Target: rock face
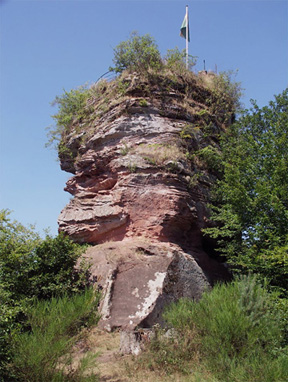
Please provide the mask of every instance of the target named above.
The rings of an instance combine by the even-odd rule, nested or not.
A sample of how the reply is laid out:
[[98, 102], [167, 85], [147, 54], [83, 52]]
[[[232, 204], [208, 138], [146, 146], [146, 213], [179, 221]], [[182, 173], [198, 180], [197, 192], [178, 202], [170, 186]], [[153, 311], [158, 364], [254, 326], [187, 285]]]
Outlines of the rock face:
[[75, 196], [68, 206], [63, 210], [59, 218], [59, 228], [68, 234], [77, 241], [82, 242], [96, 243], [123, 238], [125, 236], [145, 236], [157, 238], [162, 241], [179, 241], [181, 235], [183, 240], [189, 233], [193, 224], [204, 224], [199, 219], [198, 215], [203, 211], [202, 195], [196, 191], [193, 199], [187, 187], [187, 178], [192, 176], [191, 170], [185, 167], [184, 156], [176, 142], [184, 122], [175, 121], [155, 115], [150, 115], [149, 110], [143, 108], [144, 115], [139, 113], [131, 116], [122, 116], [118, 118], [110, 125], [99, 128], [97, 132], [88, 143], [88, 149], [81, 157], [76, 166], [76, 175], [67, 182], [66, 190]]
[[196, 252], [186, 253], [178, 246], [174, 244], [157, 242], [142, 238], [140, 239], [131, 238], [120, 241], [110, 242], [89, 248], [85, 255], [92, 263], [91, 271], [103, 290], [103, 297], [100, 307], [102, 317], [99, 326], [109, 331], [118, 328], [129, 331], [137, 327], [150, 327], [156, 323], [162, 324], [163, 320], [161, 316], [164, 306], [183, 297], [199, 299], [203, 291], [211, 287], [211, 273], [219, 277], [222, 270], [216, 261], [211, 260], [210, 277], [209, 270], [205, 266], [201, 267], [196, 260], [201, 257], [210, 260], [204, 252]]
[[[157, 322], [161, 322], [161, 313], [165, 305], [182, 297], [199, 298], [204, 290], [210, 287], [217, 280], [227, 277], [226, 269], [211, 257], [211, 244], [203, 236], [201, 229], [207, 226], [208, 218], [207, 202], [210, 188], [217, 177], [217, 169], [210, 154], [209, 163], [201, 157], [207, 147], [215, 154], [218, 149], [217, 136], [224, 127], [225, 111], [215, 116], [208, 107], [212, 92], [199, 81], [189, 84], [191, 90], [187, 97], [187, 89], [181, 81], [177, 83], [142, 80], [136, 75], [129, 75], [124, 82], [126, 91], [121, 97], [111, 100], [104, 114], [81, 125], [78, 121], [65, 138], [65, 145], [70, 151], [69, 155], [60, 154], [61, 168], [74, 174], [64, 189], [72, 194], [73, 198], [60, 214], [58, 228], [80, 243], [90, 243], [94, 245], [87, 251], [86, 256], [92, 263], [92, 274], [103, 290], [101, 326], [109, 330], [119, 328], [131, 330], [137, 326], [148, 327]], [[119, 86], [119, 82], [105, 86], [101, 98], [111, 95], [111, 88]], [[100, 98], [88, 100], [96, 116]], [[209, 135], [203, 127], [209, 126]]]

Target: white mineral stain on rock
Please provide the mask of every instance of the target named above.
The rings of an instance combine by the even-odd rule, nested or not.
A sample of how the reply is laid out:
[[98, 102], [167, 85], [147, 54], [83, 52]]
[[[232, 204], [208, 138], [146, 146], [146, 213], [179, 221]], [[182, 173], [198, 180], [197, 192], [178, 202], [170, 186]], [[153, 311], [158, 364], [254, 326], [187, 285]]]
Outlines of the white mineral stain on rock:
[[149, 280], [148, 284], [147, 285], [148, 288], [150, 293], [148, 297], [147, 296], [142, 304], [141, 310], [137, 311], [134, 317], [138, 317], [142, 318], [148, 315], [150, 309], [153, 304], [154, 304], [162, 289], [164, 278], [165, 280], [166, 272], [156, 272], [155, 275], [155, 280]]
[[104, 288], [105, 292], [104, 298], [102, 302], [101, 310], [102, 314], [102, 318], [103, 320], [107, 320], [110, 316], [110, 305], [112, 296], [113, 276], [113, 270], [110, 270], [109, 275], [108, 273], [106, 284]]

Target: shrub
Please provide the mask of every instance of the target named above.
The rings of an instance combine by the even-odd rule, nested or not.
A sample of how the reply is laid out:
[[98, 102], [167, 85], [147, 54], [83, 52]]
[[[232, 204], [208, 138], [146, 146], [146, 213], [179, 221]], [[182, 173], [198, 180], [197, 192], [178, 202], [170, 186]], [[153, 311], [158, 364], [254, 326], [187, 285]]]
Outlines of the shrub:
[[[180, 74], [187, 69], [186, 66], [186, 51], [184, 50], [180, 51], [177, 46], [176, 48], [167, 50], [166, 56], [164, 58], [165, 65], [167, 68]], [[188, 57], [188, 70], [192, 70], [193, 66], [195, 66], [196, 62], [196, 58], [190, 55]]]
[[126, 69], [135, 70], [139, 70], [141, 71], [146, 70], [150, 67], [155, 69], [161, 67], [161, 58], [160, 53], [156, 44], [153, 38], [148, 34], [143, 36], [139, 36], [137, 32], [132, 32], [129, 39], [120, 43], [114, 50], [114, 56], [113, 60], [115, 67], [110, 69], [117, 73], [121, 73]]
[[75, 370], [69, 369], [71, 348], [77, 339], [77, 334], [83, 325], [88, 326], [98, 321], [99, 317], [97, 311], [99, 296], [94, 294], [92, 287], [83, 293], [69, 297], [65, 295], [60, 298], [53, 298], [48, 301], [43, 301], [35, 300], [32, 306], [28, 306], [26, 311], [27, 317], [27, 324], [32, 329], [28, 332], [20, 333], [14, 335], [12, 343], [13, 351], [13, 357], [10, 367], [17, 381], [41, 382], [76, 381], [85, 381], [79, 370]]
[[172, 337], [162, 336], [155, 336], [149, 351], [150, 367], [168, 372], [199, 370], [203, 367], [218, 380], [230, 382], [253, 381], [264, 382], [277, 382], [284, 381], [287, 374], [288, 358], [287, 348], [283, 347], [284, 323], [274, 302], [274, 296], [268, 293], [266, 289], [260, 285], [255, 277], [247, 276], [226, 285], [216, 285], [211, 292], [205, 292], [199, 302], [185, 299], [171, 305], [165, 313], [164, 317], [168, 325], [174, 328]]
[[84, 290], [87, 285], [87, 279], [89, 271], [89, 266], [83, 263], [77, 271], [74, 267], [84, 248], [74, 243], [67, 237], [61, 234], [54, 238], [48, 235], [42, 240], [33, 227], [27, 228], [15, 221], [11, 221], [9, 217], [9, 211], [3, 210], [0, 214], [0, 357], [0, 377], [8, 381], [10, 377], [7, 371], [7, 363], [11, 360], [12, 353], [9, 341], [11, 333], [15, 330], [26, 328], [26, 307], [28, 303], [36, 298], [47, 300], [54, 296], [59, 296], [64, 293], [71, 295]]
[[207, 166], [211, 171], [216, 171], [220, 172], [222, 168], [221, 163], [222, 165], [222, 160], [220, 151], [214, 146], [210, 145], [208, 145], [202, 149], [197, 151], [197, 155]]
[[57, 122], [55, 128], [48, 128], [48, 141], [46, 146], [50, 146], [56, 144], [59, 150], [62, 148], [59, 145], [65, 134], [69, 133], [69, 129], [72, 125], [72, 122], [77, 121], [81, 122], [82, 119], [89, 114], [91, 110], [87, 106], [87, 101], [91, 94], [92, 90], [88, 88], [84, 85], [76, 89], [73, 89], [69, 91], [65, 91], [61, 96], [57, 96], [52, 103], [52, 106], [58, 105], [58, 112], [51, 117]]
[[1, 251], [0, 263], [1, 287], [9, 293], [9, 299], [14, 301], [20, 301], [26, 299], [30, 299], [34, 297], [47, 299], [65, 292], [70, 293], [76, 292], [84, 288], [86, 283], [87, 266], [83, 265], [78, 271], [74, 267], [84, 248], [72, 242], [70, 238], [61, 233], [55, 238], [48, 236], [42, 241], [37, 237], [34, 239], [30, 239], [20, 245], [19, 240], [22, 240], [22, 234], [16, 232], [11, 239], [13, 243], [6, 242], [5, 250]]
[[209, 109], [210, 113], [215, 117], [218, 123], [227, 125], [234, 121], [236, 113], [242, 110], [242, 106], [240, 100], [242, 95], [242, 91], [241, 84], [235, 81], [236, 73], [232, 71], [222, 72], [217, 75], [207, 76], [202, 77], [202, 80], [204, 80], [211, 91], [211, 95], [208, 97], [207, 102]]

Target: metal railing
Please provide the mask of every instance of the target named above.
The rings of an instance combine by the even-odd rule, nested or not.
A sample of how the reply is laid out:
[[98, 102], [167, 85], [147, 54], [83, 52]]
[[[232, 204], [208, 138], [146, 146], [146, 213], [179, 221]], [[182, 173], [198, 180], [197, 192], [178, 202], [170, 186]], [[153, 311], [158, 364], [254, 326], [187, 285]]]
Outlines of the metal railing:
[[100, 81], [103, 80], [107, 80], [105, 81], [110, 82], [116, 79], [117, 75], [113, 70], [110, 70], [106, 72], [97, 79], [96, 84]]

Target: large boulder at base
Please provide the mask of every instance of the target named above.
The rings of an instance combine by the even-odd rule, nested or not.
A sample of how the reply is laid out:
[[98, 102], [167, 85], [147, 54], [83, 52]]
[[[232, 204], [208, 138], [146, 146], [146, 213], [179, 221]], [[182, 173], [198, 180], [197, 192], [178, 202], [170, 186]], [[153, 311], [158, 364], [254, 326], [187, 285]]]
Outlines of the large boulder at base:
[[[186, 253], [176, 244], [153, 242], [148, 239], [138, 239], [134, 238], [102, 244], [88, 249], [84, 257], [91, 263], [92, 279], [98, 284], [103, 296], [100, 308], [101, 318], [99, 326], [109, 331], [119, 328], [126, 331], [133, 330], [137, 327], [147, 328], [157, 323], [163, 324], [162, 314], [164, 307], [182, 297], [198, 299], [204, 291], [210, 288], [215, 278], [223, 277], [223, 270], [216, 261], [207, 261], [207, 254], [203, 252]], [[209, 266], [203, 267], [205, 259]]]

